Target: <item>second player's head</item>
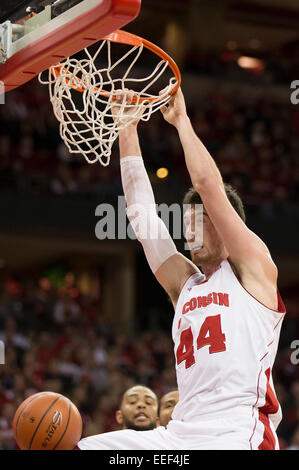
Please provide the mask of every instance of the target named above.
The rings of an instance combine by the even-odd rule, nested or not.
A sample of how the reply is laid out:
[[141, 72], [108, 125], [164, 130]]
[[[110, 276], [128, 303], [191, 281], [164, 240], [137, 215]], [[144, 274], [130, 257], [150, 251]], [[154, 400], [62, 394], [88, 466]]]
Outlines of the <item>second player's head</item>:
[[179, 394], [177, 390], [175, 390], [167, 393], [163, 396], [162, 397], [160, 401], [159, 412], [159, 417], [160, 425], [163, 426], [167, 426], [167, 425], [172, 418], [171, 418], [173, 410], [179, 399]]
[[140, 431], [151, 430], [157, 427], [158, 421], [158, 400], [156, 394], [149, 388], [141, 385], [137, 385], [127, 390], [123, 395], [120, 407], [120, 409], [116, 411], [116, 422], [124, 429], [131, 429]]
[[[202, 203], [201, 197], [194, 188], [190, 188], [185, 195], [183, 202], [185, 208], [188, 207], [184, 215], [185, 231], [186, 239], [189, 246], [192, 261], [198, 266], [205, 263], [214, 263], [226, 257], [226, 249], [220, 237], [208, 215], [204, 206], [202, 206], [202, 214], [200, 210]], [[224, 184], [225, 191], [228, 199], [240, 217], [245, 223], [245, 214], [242, 201], [237, 192], [230, 184]], [[202, 223], [202, 232], [199, 227], [198, 223]], [[200, 212], [200, 217], [196, 216]]]

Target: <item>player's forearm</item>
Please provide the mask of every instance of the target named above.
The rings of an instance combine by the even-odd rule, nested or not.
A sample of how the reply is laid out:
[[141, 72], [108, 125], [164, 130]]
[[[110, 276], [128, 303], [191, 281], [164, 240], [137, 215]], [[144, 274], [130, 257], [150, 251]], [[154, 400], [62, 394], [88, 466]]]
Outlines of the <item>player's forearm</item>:
[[127, 205], [127, 214], [137, 238], [141, 243], [151, 270], [155, 273], [166, 260], [177, 252], [176, 248], [163, 221], [157, 216], [154, 194], [143, 161], [141, 157], [126, 154], [128, 155], [120, 160], [122, 184]]
[[194, 188], [200, 188], [205, 184], [218, 182], [219, 184], [223, 184], [221, 175], [217, 167], [215, 162], [204, 145], [195, 133], [189, 118], [186, 116], [180, 119], [178, 123], [177, 128], [182, 146], [184, 151], [187, 168]]
[[[122, 184], [128, 208], [129, 207], [135, 204], [143, 203], [146, 205], [155, 207], [155, 200], [150, 181], [144, 166], [143, 160], [138, 137], [137, 126], [130, 126], [119, 132], [119, 142]], [[138, 171], [141, 167], [143, 171]], [[143, 195], [143, 199], [141, 199], [141, 194]]]
[[140, 148], [138, 135], [136, 126], [129, 126], [119, 132], [119, 141], [120, 159], [128, 156], [142, 156], [141, 150]]

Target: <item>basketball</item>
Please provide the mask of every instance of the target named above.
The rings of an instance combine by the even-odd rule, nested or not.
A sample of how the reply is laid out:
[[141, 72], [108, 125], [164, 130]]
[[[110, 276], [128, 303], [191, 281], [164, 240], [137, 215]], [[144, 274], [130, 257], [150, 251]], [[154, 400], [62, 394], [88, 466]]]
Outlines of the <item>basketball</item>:
[[72, 450], [81, 438], [82, 430], [82, 420], [79, 412], [75, 405], [67, 398], [61, 394], [50, 392], [41, 392], [30, 396], [19, 406], [14, 416], [13, 423], [13, 430], [15, 439], [17, 444], [21, 450]]

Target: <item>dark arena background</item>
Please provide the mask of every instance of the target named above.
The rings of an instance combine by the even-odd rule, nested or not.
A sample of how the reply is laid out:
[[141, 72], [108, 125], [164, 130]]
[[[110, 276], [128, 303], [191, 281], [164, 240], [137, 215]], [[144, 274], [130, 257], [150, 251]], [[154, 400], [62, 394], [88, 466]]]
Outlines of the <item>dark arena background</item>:
[[[59, 128], [50, 103], [47, 88], [35, 80], [5, 95], [5, 103], [0, 106], [0, 338], [5, 344], [5, 364], [0, 366], [0, 449], [16, 449], [11, 424], [15, 410], [26, 397], [41, 390], [59, 392], [70, 398], [81, 411], [84, 423], [83, 437], [117, 429], [114, 414], [123, 391], [138, 382], [153, 388], [159, 397], [176, 386], [171, 328], [173, 309], [168, 299], [150, 271], [139, 243], [134, 240], [100, 240], [96, 237], [97, 207], [103, 203], [115, 205], [117, 215], [118, 198], [122, 193], [119, 167], [118, 144], [114, 144], [110, 165], [105, 168], [98, 164], [88, 165], [82, 156], [69, 154], [59, 135]], [[144, 37], [166, 50], [179, 66], [182, 74], [182, 87], [194, 128], [215, 159], [225, 181], [237, 187], [245, 205], [248, 226], [266, 242], [279, 269], [279, 289], [287, 309], [273, 373], [276, 390], [284, 414], [278, 430], [281, 449], [299, 448], [299, 158], [299, 95], [296, 90], [299, 86], [299, 4], [297, 0], [258, 0], [254, 1], [204, 0], [144, 0], [139, 17], [124, 29]], [[158, 112], [139, 126], [141, 146], [157, 203], [179, 203], [190, 184], [182, 151], [175, 131]], [[159, 168], [168, 168], [168, 176], [159, 178]], [[183, 250], [183, 241], [177, 241], [178, 249]]]

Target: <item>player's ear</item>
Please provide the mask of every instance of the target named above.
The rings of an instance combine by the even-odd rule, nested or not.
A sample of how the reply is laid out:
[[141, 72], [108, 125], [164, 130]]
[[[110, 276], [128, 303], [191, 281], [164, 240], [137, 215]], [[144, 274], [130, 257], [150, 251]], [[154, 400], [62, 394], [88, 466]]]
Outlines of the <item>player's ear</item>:
[[119, 425], [123, 425], [123, 415], [121, 410], [117, 410], [115, 414], [115, 417], [116, 421]]
[[156, 419], [156, 427], [158, 427], [162, 424], [160, 424], [160, 419], [158, 416]]

